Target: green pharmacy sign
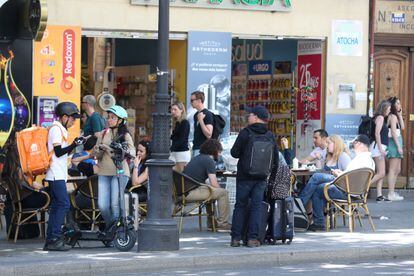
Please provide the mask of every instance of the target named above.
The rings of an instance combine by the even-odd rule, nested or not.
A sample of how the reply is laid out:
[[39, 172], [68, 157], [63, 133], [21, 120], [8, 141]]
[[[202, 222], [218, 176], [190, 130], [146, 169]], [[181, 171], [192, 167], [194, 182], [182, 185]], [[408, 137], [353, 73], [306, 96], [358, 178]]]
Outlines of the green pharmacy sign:
[[[230, 9], [235, 10], [268, 11], [272, 12], [277, 11], [283, 12], [290, 11], [292, 5], [290, 0], [170, 0], [170, 6], [173, 7], [198, 8], [215, 9]], [[142, 5], [146, 6], [150, 5], [153, 6], [158, 5], [159, 0], [131, 0], [131, 5]]]

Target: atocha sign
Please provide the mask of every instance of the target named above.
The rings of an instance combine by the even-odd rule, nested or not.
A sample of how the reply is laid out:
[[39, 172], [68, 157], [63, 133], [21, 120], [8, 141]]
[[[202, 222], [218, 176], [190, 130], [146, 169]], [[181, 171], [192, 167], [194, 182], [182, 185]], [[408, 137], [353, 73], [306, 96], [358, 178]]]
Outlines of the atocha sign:
[[[246, 10], [250, 10], [271, 11], [271, 12], [278, 11], [291, 11], [291, 0], [170, 0], [170, 5], [173, 7], [200, 8], [204, 8], [213, 9], [211, 8], [220, 9]], [[159, 0], [131, 0], [131, 5], [145, 5], [143, 6], [152, 5], [158, 5]]]

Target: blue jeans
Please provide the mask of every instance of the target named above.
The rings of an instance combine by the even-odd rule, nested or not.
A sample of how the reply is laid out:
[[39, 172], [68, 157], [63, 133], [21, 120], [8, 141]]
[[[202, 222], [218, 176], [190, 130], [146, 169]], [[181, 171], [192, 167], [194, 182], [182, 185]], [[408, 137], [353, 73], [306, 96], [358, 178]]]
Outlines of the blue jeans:
[[323, 183], [327, 183], [332, 181], [336, 178], [331, 174], [321, 173], [316, 173], [312, 175], [312, 176], [306, 184], [299, 196], [305, 206], [312, 197], [315, 191], [318, 187], [319, 185]]
[[[129, 178], [123, 174], [120, 179], [121, 185], [121, 190], [119, 186], [118, 178], [115, 174], [115, 176], [98, 176], [98, 204], [99, 208], [107, 226], [118, 219], [120, 214], [120, 206], [123, 206], [124, 202], [124, 196], [123, 194]], [[121, 202], [119, 200], [119, 191], [122, 191]]]
[[[248, 226], [247, 239], [249, 240], [254, 239], [258, 239], [260, 222], [262, 213], [261, 206], [264, 197], [264, 193], [266, 186], [265, 180], [244, 180], [242, 181], [237, 181], [236, 192], [236, 199], [235, 208], [233, 213], [231, 234], [232, 238], [237, 240], [241, 240], [243, 230], [246, 222]], [[250, 210], [247, 209], [250, 198]], [[249, 221], [247, 222], [245, 221], [248, 215]]]
[[66, 214], [70, 208], [70, 203], [65, 180], [56, 180], [52, 181], [48, 181], [50, 187], [51, 201], [50, 205], [49, 218], [47, 230], [47, 240], [51, 240], [60, 238], [62, 234], [61, 229], [63, 223], [65, 218]]
[[[313, 218], [314, 224], [319, 225], [325, 225], [324, 206], [326, 205], [326, 201], [323, 190], [324, 190], [324, 186], [328, 184], [329, 183], [325, 183], [318, 185], [312, 198], [313, 216]], [[340, 190], [334, 185], [330, 185], [329, 189], [328, 187], [328, 192], [329, 196], [333, 199], [346, 199], [346, 197], [345, 193]]]

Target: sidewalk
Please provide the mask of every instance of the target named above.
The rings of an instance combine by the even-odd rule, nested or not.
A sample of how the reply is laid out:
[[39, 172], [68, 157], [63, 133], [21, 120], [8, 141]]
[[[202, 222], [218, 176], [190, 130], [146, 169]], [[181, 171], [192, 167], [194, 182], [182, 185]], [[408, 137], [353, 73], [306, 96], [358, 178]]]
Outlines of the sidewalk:
[[[228, 233], [198, 232], [196, 219], [189, 218], [184, 220], [184, 230], [180, 238], [180, 250], [175, 252], [161, 252], [137, 253], [135, 248], [129, 252], [120, 252], [113, 248], [103, 248], [100, 242], [82, 242], [83, 248], [75, 248], [68, 252], [42, 252], [42, 240], [19, 241], [15, 244], [4, 240], [4, 231], [0, 233], [0, 267], [1, 275], [14, 275], [87, 274], [108, 273], [112, 271], [138, 272], [157, 271], [169, 268], [201, 268], [210, 266], [221, 267], [238, 267], [253, 264], [257, 265], [264, 264], [282, 265], [309, 262], [328, 262], [335, 261], [405, 257], [414, 255], [414, 219], [413, 221], [414, 200], [410, 198], [400, 202], [378, 204], [372, 201], [369, 205], [378, 232], [371, 232], [368, 219], [363, 219], [364, 226], [362, 230], [357, 222], [355, 233], [349, 233], [348, 228], [342, 226], [342, 219], [338, 220], [339, 227], [335, 231], [329, 232], [310, 232], [298, 233], [291, 245], [264, 246], [252, 249], [247, 247], [231, 248], [229, 244], [230, 238]], [[389, 219], [380, 219], [381, 215]]]

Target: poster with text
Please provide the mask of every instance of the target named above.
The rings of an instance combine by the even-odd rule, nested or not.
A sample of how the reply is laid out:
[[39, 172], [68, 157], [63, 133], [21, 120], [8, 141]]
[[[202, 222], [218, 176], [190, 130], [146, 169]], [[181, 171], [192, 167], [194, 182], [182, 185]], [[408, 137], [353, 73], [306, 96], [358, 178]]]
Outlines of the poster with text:
[[[34, 47], [34, 96], [56, 96], [60, 102], [67, 101], [75, 103], [80, 109], [81, 61], [81, 28], [70, 26], [47, 26], [44, 36], [41, 42], [35, 42]], [[79, 120], [77, 120], [75, 126], [70, 129], [70, 137], [73, 138], [79, 135]]]
[[327, 114], [326, 119], [326, 125], [325, 129], [327, 130], [328, 134], [336, 134], [341, 136], [347, 144], [355, 138], [358, 134], [358, 129], [361, 119], [362, 114]]
[[226, 120], [226, 126], [221, 137], [228, 136], [230, 128], [230, 111], [231, 89], [231, 75], [232, 71], [231, 62], [231, 58], [232, 40], [231, 33], [219, 32], [207, 32], [191, 31], [188, 35], [187, 77], [187, 98], [188, 118], [191, 126], [190, 141], [193, 137], [193, 126], [194, 122], [193, 117], [196, 111], [191, 106], [190, 97], [192, 92], [198, 90], [204, 92], [205, 96], [205, 107], [214, 113], [219, 114]]
[[322, 51], [321, 42], [309, 41], [300, 41], [298, 44], [298, 76], [297, 109], [297, 120], [321, 120], [321, 115], [322, 69]]
[[344, 56], [362, 56], [363, 50], [363, 26], [362, 21], [354, 20], [334, 20], [332, 23], [332, 32], [331, 47], [333, 55]]

